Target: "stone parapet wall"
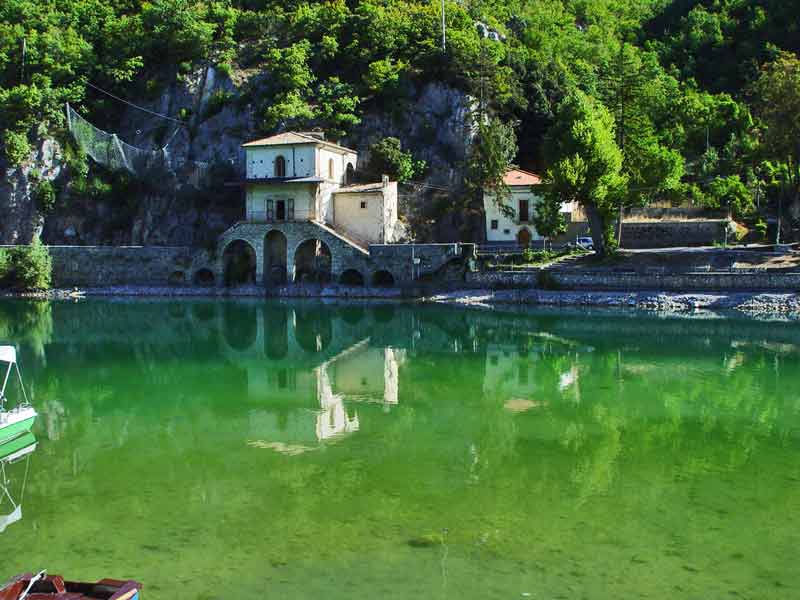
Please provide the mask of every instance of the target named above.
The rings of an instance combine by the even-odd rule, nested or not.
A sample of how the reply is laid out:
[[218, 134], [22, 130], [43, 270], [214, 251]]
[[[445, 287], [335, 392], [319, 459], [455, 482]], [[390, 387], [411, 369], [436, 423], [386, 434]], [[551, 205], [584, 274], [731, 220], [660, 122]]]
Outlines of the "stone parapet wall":
[[468, 287], [489, 289], [508, 288], [538, 288], [544, 278], [547, 287], [566, 290], [633, 291], [674, 291], [678, 292], [699, 291], [707, 292], [722, 291], [760, 291], [793, 292], [800, 291], [800, 273], [772, 272], [713, 273], [628, 273], [595, 271], [546, 269], [542, 277], [537, 269], [523, 272], [505, 271], [489, 271], [465, 274]]
[[571, 271], [547, 270], [547, 278], [560, 289], [591, 290], [648, 290], [671, 291], [782, 291], [791, 292], [800, 290], [800, 273], [775, 272], [713, 273], [644, 273], [585, 272], [576, 269]]
[[516, 271], [492, 271], [470, 272], [466, 274], [465, 280], [468, 287], [475, 288], [489, 289], [512, 288], [533, 288], [538, 287], [539, 268], [534, 270]]
[[475, 255], [476, 248], [475, 244], [450, 243], [448, 244], [400, 244], [370, 245], [370, 260], [375, 270], [383, 270], [391, 272], [397, 282], [410, 282], [430, 277], [442, 272], [449, 263], [462, 263]]
[[199, 270], [213, 268], [213, 262], [207, 251], [189, 247], [132, 246], [127, 247], [105, 246], [48, 246], [53, 265], [53, 286], [62, 288], [75, 286], [94, 287], [134, 285], [150, 286], [191, 284]]

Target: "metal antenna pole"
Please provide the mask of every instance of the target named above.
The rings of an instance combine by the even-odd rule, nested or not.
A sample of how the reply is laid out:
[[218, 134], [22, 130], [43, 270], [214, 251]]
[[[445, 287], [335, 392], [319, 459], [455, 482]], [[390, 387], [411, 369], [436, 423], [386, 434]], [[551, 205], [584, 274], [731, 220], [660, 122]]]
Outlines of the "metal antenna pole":
[[441, 15], [442, 38], [442, 49], [444, 53], [446, 50], [446, 23], [445, 0], [441, 0], [441, 9], [442, 17]]

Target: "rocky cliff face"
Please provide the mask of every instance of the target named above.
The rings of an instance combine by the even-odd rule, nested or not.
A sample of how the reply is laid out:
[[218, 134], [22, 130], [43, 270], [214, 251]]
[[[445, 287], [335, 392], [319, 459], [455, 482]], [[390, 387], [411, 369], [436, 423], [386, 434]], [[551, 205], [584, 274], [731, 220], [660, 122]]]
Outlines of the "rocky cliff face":
[[[4, 216], [0, 225], [0, 243], [28, 242], [33, 234], [42, 232], [44, 241], [53, 244], [79, 244], [208, 245], [222, 231], [244, 215], [241, 190], [223, 185], [243, 178], [244, 158], [240, 144], [259, 135], [254, 107], [242, 99], [243, 77], [235, 77], [236, 83], [209, 66], [186, 76], [178, 76], [153, 100], [128, 99], [148, 110], [186, 122], [183, 126], [128, 106], [117, 123], [105, 126], [123, 141], [142, 150], [161, 151], [173, 169], [145, 174], [139, 185], [111, 198], [93, 198], [77, 192], [70, 185], [69, 172], [63, 171], [59, 146], [51, 140], [41, 140], [29, 165], [9, 172], [0, 188], [0, 210]], [[439, 84], [430, 84], [414, 92], [412, 101], [398, 111], [396, 107], [376, 107], [369, 110], [350, 137], [340, 142], [360, 151], [359, 166], [366, 164], [369, 144], [387, 136], [398, 137], [417, 158], [425, 160], [429, 167], [425, 185], [411, 185], [400, 194], [407, 213], [421, 213], [435, 196], [454, 192], [462, 178], [461, 169], [472, 134], [467, 125], [468, 99], [460, 92]], [[54, 212], [42, 217], [34, 200], [32, 176], [37, 175], [59, 181], [62, 192]], [[211, 166], [198, 169], [198, 163]]]
[[0, 244], [29, 244], [34, 235], [41, 235], [44, 220], [36, 200], [36, 188], [43, 181], [55, 181], [62, 173], [62, 155], [60, 145], [52, 139], [42, 138], [33, 149], [28, 161], [16, 168], [12, 168], [0, 160], [0, 170], [5, 174], [0, 184]]

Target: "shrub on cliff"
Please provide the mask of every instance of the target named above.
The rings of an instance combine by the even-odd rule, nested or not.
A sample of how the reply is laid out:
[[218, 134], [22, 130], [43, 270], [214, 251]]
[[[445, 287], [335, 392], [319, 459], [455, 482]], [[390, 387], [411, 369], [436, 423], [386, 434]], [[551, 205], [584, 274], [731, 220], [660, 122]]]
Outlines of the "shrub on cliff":
[[25, 289], [45, 290], [50, 288], [52, 272], [52, 261], [48, 248], [36, 238], [31, 244], [26, 246], [18, 246], [7, 251], [7, 266], [3, 275], [2, 259], [0, 259], [0, 281], [11, 287]]
[[5, 249], [0, 249], [0, 282], [3, 282], [7, 276], [10, 269], [10, 259], [9, 254]]
[[27, 160], [31, 152], [31, 148], [26, 134], [10, 130], [7, 130], [4, 135], [5, 151], [6, 158], [9, 164], [13, 167], [17, 167]]

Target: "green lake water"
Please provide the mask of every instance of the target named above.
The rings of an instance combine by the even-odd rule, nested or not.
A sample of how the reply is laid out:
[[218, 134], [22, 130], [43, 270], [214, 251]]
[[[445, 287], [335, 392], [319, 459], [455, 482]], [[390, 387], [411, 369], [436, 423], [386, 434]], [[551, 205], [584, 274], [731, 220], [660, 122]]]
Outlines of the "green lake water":
[[[44, 568], [76, 579], [136, 578], [145, 584], [143, 599], [326, 598], [535, 598], [796, 599], [800, 590], [800, 324], [729, 318], [695, 319], [616, 313], [482, 311], [432, 306], [211, 301], [88, 301], [73, 303], [0, 302], [0, 342], [17, 344], [24, 378], [40, 417], [35, 428], [39, 447], [25, 459], [4, 466], [6, 487], [23, 513], [0, 534], [0, 579]], [[13, 511], [8, 495], [0, 503], [0, 516]]]

